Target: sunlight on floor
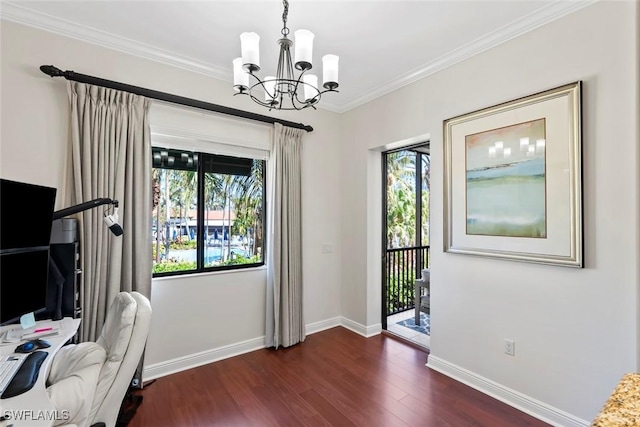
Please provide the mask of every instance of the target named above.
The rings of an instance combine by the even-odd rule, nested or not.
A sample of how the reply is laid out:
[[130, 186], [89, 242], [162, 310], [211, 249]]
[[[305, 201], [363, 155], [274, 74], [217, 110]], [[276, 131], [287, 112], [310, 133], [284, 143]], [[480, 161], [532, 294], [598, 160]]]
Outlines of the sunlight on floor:
[[413, 318], [415, 314], [414, 309], [395, 314], [387, 317], [387, 330], [403, 338], [411, 341], [426, 348], [430, 348], [430, 336], [416, 331], [404, 326], [398, 325], [397, 322], [404, 321], [402, 320]]

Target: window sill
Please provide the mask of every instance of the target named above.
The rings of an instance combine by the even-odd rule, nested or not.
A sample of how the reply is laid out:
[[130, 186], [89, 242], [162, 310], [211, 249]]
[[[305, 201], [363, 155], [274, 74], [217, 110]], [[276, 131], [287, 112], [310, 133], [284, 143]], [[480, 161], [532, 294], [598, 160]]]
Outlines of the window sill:
[[250, 272], [263, 270], [267, 270], [266, 264], [261, 266], [238, 269], [234, 269], [213, 271], [209, 271], [197, 273], [193, 273], [167, 276], [155, 277], [152, 278], [152, 283], [158, 281], [162, 281], [177, 280], [208, 276], [228, 274], [241, 274], [245, 272]]

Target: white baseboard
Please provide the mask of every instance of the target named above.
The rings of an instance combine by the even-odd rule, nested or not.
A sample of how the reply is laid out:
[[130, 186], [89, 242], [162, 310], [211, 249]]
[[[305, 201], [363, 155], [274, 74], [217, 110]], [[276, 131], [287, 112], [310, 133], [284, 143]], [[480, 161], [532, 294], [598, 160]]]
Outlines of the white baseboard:
[[305, 325], [305, 330], [307, 335], [308, 335], [323, 331], [334, 327], [341, 326], [341, 316], [336, 317]]
[[428, 367], [452, 378], [507, 404], [554, 426], [561, 427], [584, 427], [589, 426], [589, 422], [584, 420], [511, 389], [437, 357], [431, 354], [428, 358]]
[[167, 361], [154, 364], [149, 366], [145, 366], [143, 372], [143, 381], [147, 381], [182, 371], [239, 355], [260, 349], [265, 348], [265, 336], [236, 343], [177, 358]]
[[[147, 381], [207, 364], [264, 348], [266, 347], [265, 342], [265, 336], [236, 343], [177, 358], [167, 361], [158, 363], [144, 367], [143, 374], [143, 380]], [[342, 317], [338, 316], [333, 318], [305, 325], [307, 335], [315, 333], [341, 325]]]
[[346, 328], [354, 332], [367, 338], [380, 334], [382, 329], [382, 325], [380, 323], [368, 326], [363, 325], [359, 323], [345, 317], [341, 317], [341, 325]]

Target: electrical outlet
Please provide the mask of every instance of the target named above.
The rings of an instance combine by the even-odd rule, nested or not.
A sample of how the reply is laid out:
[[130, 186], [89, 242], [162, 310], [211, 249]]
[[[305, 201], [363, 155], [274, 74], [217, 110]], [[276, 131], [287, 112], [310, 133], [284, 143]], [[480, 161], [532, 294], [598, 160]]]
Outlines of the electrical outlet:
[[504, 342], [504, 353], [508, 355], [515, 356], [515, 343], [514, 341], [509, 339], [505, 339]]
[[331, 253], [333, 252], [333, 248], [331, 244], [325, 243], [323, 244], [322, 245], [322, 253]]

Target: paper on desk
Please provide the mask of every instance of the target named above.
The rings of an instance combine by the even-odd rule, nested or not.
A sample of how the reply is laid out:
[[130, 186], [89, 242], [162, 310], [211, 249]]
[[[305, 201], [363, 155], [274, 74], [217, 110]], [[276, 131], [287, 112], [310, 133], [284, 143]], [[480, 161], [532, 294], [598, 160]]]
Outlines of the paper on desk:
[[36, 324], [36, 323], [33, 311], [29, 313], [25, 314], [20, 317], [20, 323], [23, 329], [33, 328]]
[[54, 327], [50, 328], [45, 328], [32, 330], [29, 332], [23, 330], [22, 339], [24, 340], [28, 340], [36, 338], [46, 337], [56, 335], [58, 335], [60, 330], [58, 327]]
[[5, 334], [3, 340], [4, 342], [13, 343], [20, 341], [22, 338], [23, 329], [12, 329], [12, 330], [8, 330]]
[[56, 322], [41, 322], [27, 329], [22, 329], [18, 327], [7, 331], [2, 339], [5, 342], [17, 342], [23, 340], [28, 340], [36, 338], [58, 335], [60, 332], [60, 325]]

